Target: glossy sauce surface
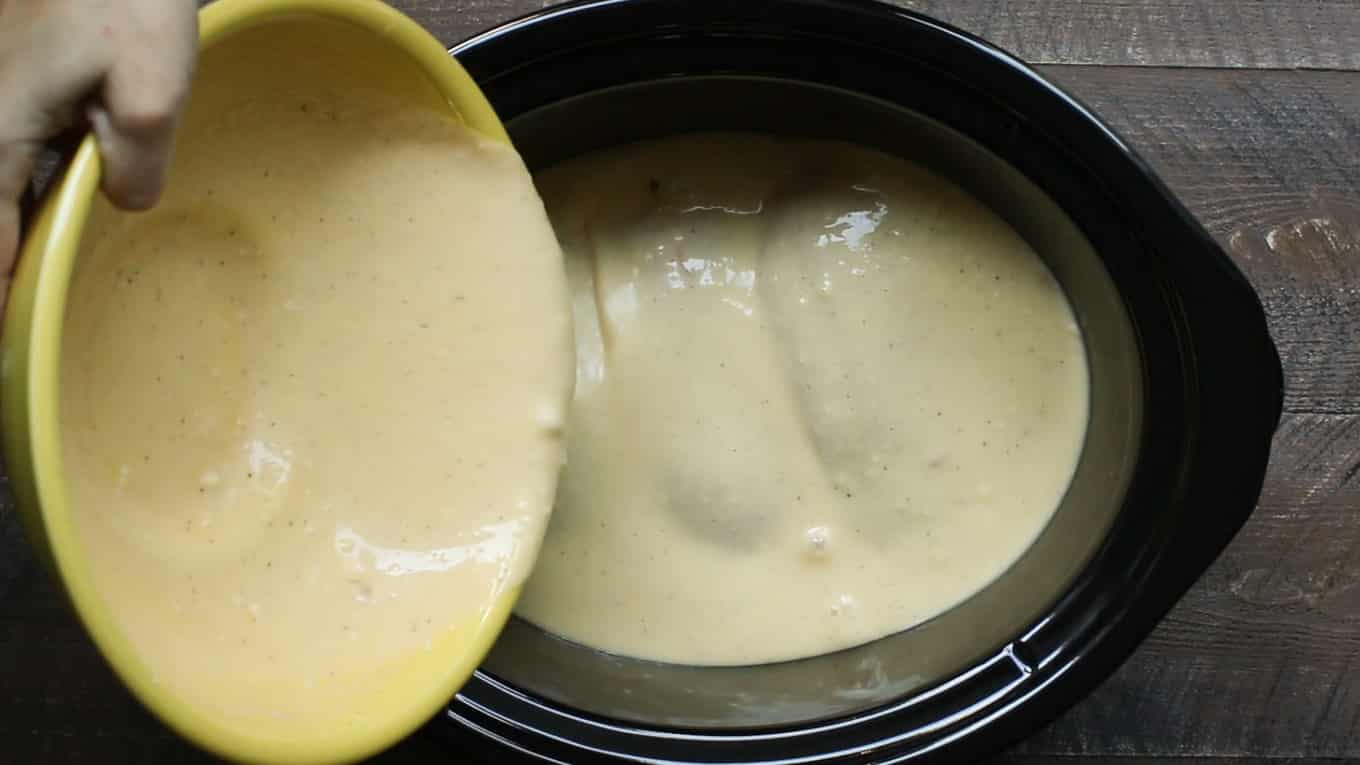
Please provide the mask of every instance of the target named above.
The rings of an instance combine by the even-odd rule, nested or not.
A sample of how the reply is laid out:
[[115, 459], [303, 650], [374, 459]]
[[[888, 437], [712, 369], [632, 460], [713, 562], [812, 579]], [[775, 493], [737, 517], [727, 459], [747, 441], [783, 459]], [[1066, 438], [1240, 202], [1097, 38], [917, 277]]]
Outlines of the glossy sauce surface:
[[572, 371], [569, 308], [561, 255], [530, 177], [513, 150], [477, 136], [443, 113], [385, 100], [383, 92], [328, 88], [303, 79], [297, 88], [199, 90], [185, 126], [166, 198], [154, 212], [133, 216], [100, 209], [79, 261], [66, 314], [61, 405], [66, 466], [76, 527], [101, 595], [155, 682], [208, 715], [288, 737], [300, 727], [358, 725], [382, 694], [435, 685], [437, 673], [410, 678], [422, 655], [459, 639], [497, 595], [521, 584], [541, 540], [564, 448], [561, 435]]
[[537, 179], [568, 260], [577, 336], [577, 391], [569, 421], [569, 458], [542, 555], [519, 606], [519, 615], [555, 633], [606, 651], [669, 662], [722, 665], [770, 662], [830, 652], [902, 630], [948, 609], [994, 579], [1030, 545], [1056, 509], [1075, 468], [1087, 425], [1088, 377], [1081, 335], [1060, 287], [1032, 249], [1000, 218], [958, 188], [903, 160], [849, 145], [744, 135], [691, 135], [597, 153], [551, 168]]

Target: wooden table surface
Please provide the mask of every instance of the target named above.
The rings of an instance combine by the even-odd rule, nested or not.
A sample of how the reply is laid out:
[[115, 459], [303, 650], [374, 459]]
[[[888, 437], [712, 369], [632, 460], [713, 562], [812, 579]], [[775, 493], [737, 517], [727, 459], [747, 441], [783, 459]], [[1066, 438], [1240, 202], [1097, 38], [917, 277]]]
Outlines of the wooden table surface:
[[[1118, 673], [1059, 720], [996, 761], [1001, 764], [1242, 765], [1360, 761], [1360, 343], [1360, 126], [1360, 0], [907, 0], [902, 4], [935, 15], [1011, 49], [1092, 106], [1143, 154], [1239, 263], [1262, 295], [1285, 364], [1288, 393], [1265, 491], [1255, 515], [1225, 554]], [[0, 508], [0, 763], [203, 762], [207, 759], [163, 729], [120, 687], [26, 552], [8, 503]], [[448, 43], [545, 4], [535, 0], [395, 0]], [[379, 759], [384, 763], [455, 761], [419, 736]]]

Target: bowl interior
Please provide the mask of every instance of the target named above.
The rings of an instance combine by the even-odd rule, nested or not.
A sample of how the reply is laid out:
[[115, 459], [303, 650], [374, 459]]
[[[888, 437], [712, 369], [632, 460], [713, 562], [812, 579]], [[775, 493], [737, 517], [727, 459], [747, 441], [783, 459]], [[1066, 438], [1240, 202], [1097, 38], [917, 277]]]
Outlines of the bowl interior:
[[[100, 588], [91, 564], [99, 543], [73, 517], [67, 495], [57, 403], [58, 335], [67, 298], [67, 273], [79, 276], [93, 246], [138, 216], [116, 209], [94, 191], [99, 164], [90, 138], [49, 203], [63, 219], [63, 225], [35, 229], [33, 236], [67, 244], [65, 250], [35, 237], [25, 255], [29, 268], [40, 262], [47, 275], [40, 301], [54, 331], [35, 366], [51, 371], [51, 381], [33, 407], [52, 419], [33, 448], [47, 448], [48, 458], [35, 469], [50, 489], [41, 494], [41, 513], [63, 582], [80, 616], [116, 673], [155, 714], [177, 731], [211, 751], [235, 759], [260, 762], [355, 761], [381, 750], [416, 728], [444, 703], [475, 669], [509, 614], [517, 589], [491, 597], [467, 621], [439, 638], [428, 650], [401, 657], [375, 670], [359, 668], [359, 690], [286, 716], [242, 713], [260, 705], [258, 693], [246, 679], [251, 668], [243, 668], [218, 696], [182, 691], [156, 677], [158, 659], [133, 642], [120, 619], [127, 606]], [[177, 173], [193, 160], [222, 152], [221, 131], [239, 129], [268, 142], [271, 128], [255, 119], [254, 102], [260, 92], [306, 93], [329, 89], [368, 93], [454, 115], [491, 139], [505, 140], [504, 129], [471, 80], [429, 33], [385, 4], [371, 0], [231, 0], [211, 5], [201, 13], [202, 54], [190, 103], [177, 136], [177, 150], [161, 212], [185, 202], [176, 196]], [[86, 221], [63, 210], [78, 190], [89, 209]], [[325, 167], [342, 172], [347, 156], [325, 157]], [[145, 576], [149, 582], [165, 574], [148, 565]], [[170, 314], [170, 321], [191, 318]]]
[[1138, 455], [1143, 393], [1140, 349], [1123, 299], [1100, 257], [1074, 220], [1020, 171], [963, 134], [908, 109], [834, 87], [771, 77], [706, 76], [662, 79], [593, 91], [526, 111], [508, 122], [511, 137], [533, 170], [580, 154], [633, 141], [699, 130], [739, 130], [852, 141], [910, 159], [961, 185], [1006, 219], [1040, 253], [1066, 291], [1084, 335], [1090, 368], [1091, 394], [1090, 421], [1081, 460], [1065, 499], [1040, 537], [1011, 568], [967, 601], [922, 625], [850, 650], [803, 660], [755, 666], [719, 668], [662, 664], [609, 655], [556, 637], [520, 619], [513, 619], [484, 665], [484, 671], [524, 692], [591, 714], [659, 727], [740, 729], [802, 724], [876, 706], [945, 680], [1009, 644], [1015, 663], [1025, 667], [1025, 648], [1014, 640], [1060, 597], [1102, 543], [1121, 508]]

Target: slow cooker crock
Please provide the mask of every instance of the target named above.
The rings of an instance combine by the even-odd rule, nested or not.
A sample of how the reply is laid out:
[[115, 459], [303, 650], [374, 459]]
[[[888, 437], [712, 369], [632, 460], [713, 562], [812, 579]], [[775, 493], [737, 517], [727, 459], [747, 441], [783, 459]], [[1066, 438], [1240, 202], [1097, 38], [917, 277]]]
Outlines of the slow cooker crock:
[[1009, 55], [956, 29], [891, 6], [855, 0], [755, 0], [729, 4], [663, 0], [586, 0], [547, 10], [492, 30], [453, 49], [508, 125], [512, 138], [533, 169], [601, 147], [694, 130], [749, 130], [850, 140], [900, 154], [956, 181], [1005, 217], [1045, 258], [1073, 302], [1091, 359], [1092, 419], [1077, 475], [1054, 519], [1022, 559], [979, 594], [930, 622], [858, 648], [801, 661], [752, 667], [706, 668], [659, 664], [611, 656], [554, 637], [522, 621], [512, 621], [484, 666], [431, 728], [449, 739], [451, 755], [495, 761], [706, 763], [809, 762], [884, 763], [923, 759], [957, 762], [995, 750], [1047, 722], [1114, 670], [1216, 557], [1249, 516], [1259, 493], [1282, 398], [1282, 374], [1259, 301], [1236, 267], [1126, 144], [1082, 105]]

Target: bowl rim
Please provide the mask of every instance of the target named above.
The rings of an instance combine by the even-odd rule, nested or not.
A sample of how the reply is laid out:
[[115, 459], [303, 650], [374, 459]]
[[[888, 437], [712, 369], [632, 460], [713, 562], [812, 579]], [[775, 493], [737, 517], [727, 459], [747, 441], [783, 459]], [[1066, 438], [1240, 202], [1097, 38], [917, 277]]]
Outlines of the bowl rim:
[[[62, 177], [49, 194], [23, 244], [4, 324], [5, 450], [25, 526], [42, 559], [56, 576], [67, 600], [110, 667], [140, 702], [169, 727], [205, 750], [236, 761], [287, 763], [351, 762], [368, 757], [400, 740], [434, 714], [473, 673], [509, 617], [520, 588], [506, 588], [457, 634], [457, 643], [469, 647], [408, 704], [382, 712], [379, 721], [356, 728], [338, 725], [294, 740], [252, 735], [190, 705], [153, 680], [152, 673], [112, 618], [113, 608], [101, 599], [75, 532], [63, 469], [62, 436], [59, 417], [61, 340], [71, 275], [103, 172], [96, 139], [90, 133], [80, 143]], [[461, 122], [493, 141], [511, 145], [503, 124], [470, 76], [437, 39], [415, 21], [380, 0], [219, 0], [198, 11], [199, 46], [204, 52], [238, 32], [290, 18], [313, 16], [352, 25], [372, 32], [415, 64]]]

